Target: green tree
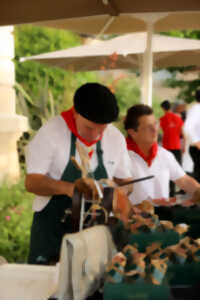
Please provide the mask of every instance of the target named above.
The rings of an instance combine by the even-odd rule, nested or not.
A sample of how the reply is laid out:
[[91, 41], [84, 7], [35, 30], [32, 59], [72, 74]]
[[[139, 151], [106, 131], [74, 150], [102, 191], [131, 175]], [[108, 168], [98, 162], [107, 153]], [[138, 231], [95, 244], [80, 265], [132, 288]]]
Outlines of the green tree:
[[[190, 81], [184, 80], [177, 80], [176, 77], [177, 72], [179, 72], [183, 73], [194, 69], [194, 66], [189, 66], [185, 67], [172, 67], [168, 68], [168, 69], [172, 74], [173, 75], [171, 79], [166, 80], [166, 85], [173, 88], [179, 87], [180, 88], [180, 92], [178, 96], [179, 98], [184, 99], [187, 103], [191, 103], [194, 99], [195, 90], [199, 88], [200, 88], [200, 78], [195, 80]], [[194, 30], [185, 30], [181, 31], [171, 31], [166, 33], [162, 33], [162, 34], [169, 35], [175, 37], [185, 38], [196, 39], [200, 39], [200, 31]]]
[[27, 116], [30, 124], [30, 129], [29, 133], [25, 133], [18, 143], [18, 147], [19, 157], [22, 169], [24, 168], [24, 147], [32, 136], [39, 128], [45, 122], [51, 117], [72, 106], [72, 101], [74, 92], [81, 84], [93, 81], [97, 81], [97, 77], [95, 72], [86, 72], [78, 73], [68, 72], [62, 69], [46, 66], [33, 61], [29, 61], [22, 63], [19, 62], [19, 58], [22, 57], [34, 55], [46, 52], [59, 50], [79, 45], [83, 42], [78, 35], [68, 31], [39, 27], [28, 25], [24, 25], [15, 27], [15, 54], [16, 76], [16, 83], [15, 87], [17, 95], [17, 113]]
[[[108, 85], [113, 92], [115, 93], [118, 103], [120, 109], [120, 113], [119, 122], [118, 120], [115, 124], [125, 135], [125, 132], [123, 124], [123, 120], [125, 116], [128, 109], [132, 106], [136, 104], [140, 104], [141, 102], [141, 94], [138, 82], [133, 73], [130, 73], [124, 76], [121, 76], [116, 79], [108, 81]], [[161, 116], [160, 99], [154, 95], [153, 94], [152, 105], [156, 118], [158, 118]]]
[[15, 53], [16, 75], [16, 81], [21, 84], [30, 97], [35, 99], [41, 95], [41, 89], [45, 84], [47, 77], [48, 79], [48, 86], [52, 92], [54, 98], [62, 103], [63, 97], [67, 92], [71, 93], [71, 89], [75, 88], [83, 82], [90, 81], [95, 81], [96, 77], [95, 73], [76, 73], [68, 72], [64, 70], [43, 65], [33, 61], [29, 61], [22, 63], [18, 62], [20, 57], [29, 56], [68, 48], [81, 45], [82, 41], [79, 35], [76, 34], [69, 31], [40, 27], [30, 25], [16, 26], [14, 34], [15, 38]]

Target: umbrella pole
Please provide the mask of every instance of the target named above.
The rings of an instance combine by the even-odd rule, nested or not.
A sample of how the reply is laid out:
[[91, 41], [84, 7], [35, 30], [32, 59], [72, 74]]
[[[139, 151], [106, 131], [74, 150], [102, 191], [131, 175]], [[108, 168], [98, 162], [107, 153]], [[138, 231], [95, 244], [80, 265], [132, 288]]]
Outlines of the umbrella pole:
[[153, 82], [152, 78], [153, 72], [153, 53], [152, 49], [153, 29], [153, 22], [148, 22], [147, 25], [147, 35], [146, 48], [143, 57], [142, 71], [141, 73], [142, 77], [141, 96], [141, 102], [150, 106], [152, 106], [152, 88]]

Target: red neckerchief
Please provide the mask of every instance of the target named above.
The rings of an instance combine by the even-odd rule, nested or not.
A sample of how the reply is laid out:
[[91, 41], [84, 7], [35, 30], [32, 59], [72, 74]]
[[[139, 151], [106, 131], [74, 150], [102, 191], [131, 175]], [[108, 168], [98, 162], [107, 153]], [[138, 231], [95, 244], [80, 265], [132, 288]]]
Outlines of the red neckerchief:
[[147, 156], [144, 154], [135, 142], [129, 135], [126, 139], [127, 147], [127, 149], [136, 153], [145, 160], [149, 167], [150, 167], [152, 163], [154, 158], [156, 157], [158, 149], [158, 147], [157, 143], [154, 143], [151, 148], [150, 151], [149, 155]]
[[[79, 135], [78, 131], [77, 130], [74, 115], [74, 107], [72, 107], [72, 108], [68, 110], [61, 113], [62, 118], [63, 118], [66, 123], [68, 127], [75, 136], [84, 144], [88, 147], [89, 147], [95, 144], [100, 140], [101, 140], [102, 136], [102, 134], [98, 139], [91, 141], [93, 142], [89, 142]], [[93, 150], [88, 153], [90, 158], [91, 158], [94, 151], [95, 150]]]

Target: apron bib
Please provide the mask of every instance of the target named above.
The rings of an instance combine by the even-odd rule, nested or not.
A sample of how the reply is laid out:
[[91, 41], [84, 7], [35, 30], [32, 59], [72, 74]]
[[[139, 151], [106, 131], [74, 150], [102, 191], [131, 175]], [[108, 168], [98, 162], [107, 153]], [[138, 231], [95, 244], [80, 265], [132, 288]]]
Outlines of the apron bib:
[[[47, 265], [53, 262], [57, 262], [59, 259], [60, 249], [63, 235], [67, 233], [72, 233], [72, 226], [71, 219], [70, 215], [65, 215], [65, 210], [71, 209], [72, 205], [72, 198], [66, 195], [54, 195], [42, 211], [36, 212], [34, 213], [32, 226], [31, 229], [31, 233], [30, 250], [28, 260], [28, 264], [38, 264]], [[71, 182], [73, 182], [81, 177], [81, 171], [76, 168], [70, 158], [69, 161], [61, 177], [61, 180]], [[96, 149], [97, 153], [98, 162], [98, 166], [94, 172], [94, 176], [96, 180], [104, 178], [108, 178], [106, 170], [103, 163], [103, 153], [101, 149], [101, 142], [98, 140]], [[70, 157], [75, 156], [76, 148], [75, 144], [76, 138], [74, 134], [71, 134], [71, 142]]]

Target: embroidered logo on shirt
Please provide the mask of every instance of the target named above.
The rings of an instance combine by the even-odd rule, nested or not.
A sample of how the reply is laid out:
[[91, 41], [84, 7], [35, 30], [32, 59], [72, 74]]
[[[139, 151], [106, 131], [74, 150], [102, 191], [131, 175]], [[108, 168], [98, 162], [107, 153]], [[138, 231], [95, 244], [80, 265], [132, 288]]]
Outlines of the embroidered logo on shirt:
[[36, 262], [40, 263], [44, 263], [47, 262], [47, 258], [41, 255], [36, 258]]

